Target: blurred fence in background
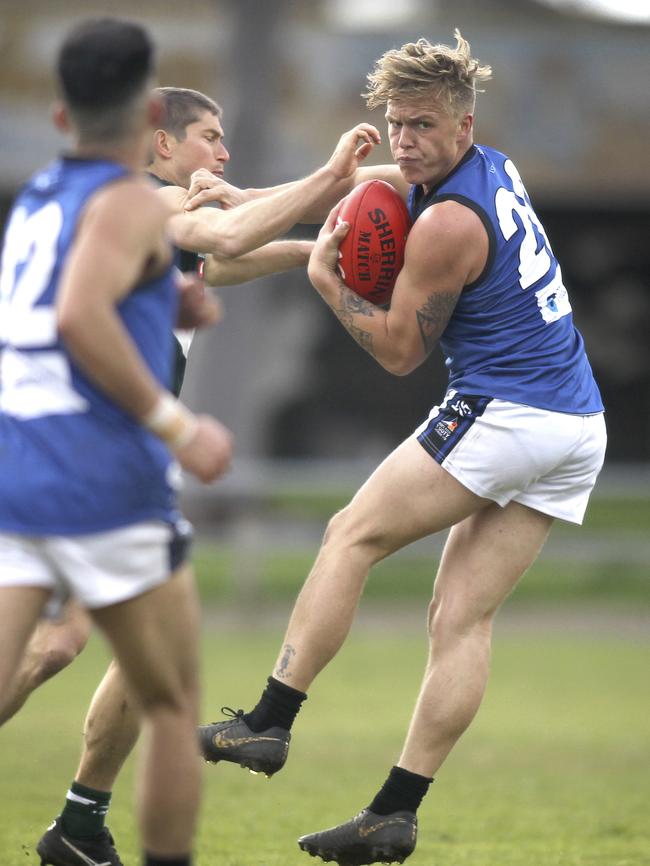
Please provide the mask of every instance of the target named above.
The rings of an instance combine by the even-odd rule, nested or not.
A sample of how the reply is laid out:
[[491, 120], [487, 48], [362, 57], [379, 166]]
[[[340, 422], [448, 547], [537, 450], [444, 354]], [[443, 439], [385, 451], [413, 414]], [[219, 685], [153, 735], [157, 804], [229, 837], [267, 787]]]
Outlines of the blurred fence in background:
[[[286, 606], [298, 591], [311, 566], [329, 517], [347, 502], [374, 467], [366, 461], [292, 461], [236, 460], [231, 473], [208, 489], [190, 480], [182, 497], [183, 511], [195, 526], [197, 537], [196, 566], [204, 600], [231, 603], [242, 610], [264, 608], [278, 601]], [[542, 554], [515, 592], [514, 599], [566, 604], [604, 603], [610, 613], [632, 606], [647, 617], [650, 613], [650, 464], [605, 467], [601, 476], [582, 527], [556, 521]], [[427, 603], [446, 531], [406, 547], [373, 569], [365, 595], [371, 599], [408, 607], [412, 602]]]

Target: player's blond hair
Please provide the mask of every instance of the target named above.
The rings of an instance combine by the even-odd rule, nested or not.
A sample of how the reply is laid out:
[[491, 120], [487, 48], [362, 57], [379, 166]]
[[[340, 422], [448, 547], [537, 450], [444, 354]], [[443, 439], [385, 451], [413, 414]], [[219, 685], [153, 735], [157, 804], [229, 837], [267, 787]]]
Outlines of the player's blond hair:
[[432, 45], [426, 38], [421, 38], [416, 42], [406, 43], [401, 48], [389, 50], [378, 59], [373, 70], [368, 76], [368, 90], [363, 95], [370, 110], [385, 104], [390, 100], [399, 101], [418, 99], [433, 96], [448, 103], [451, 111], [457, 116], [467, 113], [472, 113], [474, 109], [478, 83], [489, 80], [493, 74], [490, 65], [481, 65], [479, 60], [472, 57], [469, 44], [456, 28], [454, 32], [456, 48], [446, 45]]

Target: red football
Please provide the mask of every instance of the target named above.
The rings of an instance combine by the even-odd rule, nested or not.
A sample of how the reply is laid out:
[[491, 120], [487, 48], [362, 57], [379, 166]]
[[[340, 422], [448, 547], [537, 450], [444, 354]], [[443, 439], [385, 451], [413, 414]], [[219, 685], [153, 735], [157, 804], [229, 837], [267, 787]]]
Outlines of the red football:
[[343, 200], [338, 212], [338, 219], [350, 223], [350, 229], [340, 245], [339, 266], [343, 282], [360, 296], [379, 306], [386, 304], [390, 301], [395, 282], [404, 262], [404, 250], [411, 221], [406, 205], [393, 186], [381, 180], [370, 180], [359, 185]]

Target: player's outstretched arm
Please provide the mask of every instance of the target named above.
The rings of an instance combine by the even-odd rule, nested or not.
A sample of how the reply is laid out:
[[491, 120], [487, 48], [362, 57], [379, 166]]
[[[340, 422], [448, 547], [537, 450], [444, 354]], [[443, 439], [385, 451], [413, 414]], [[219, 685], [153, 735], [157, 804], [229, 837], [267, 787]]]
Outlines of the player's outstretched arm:
[[233, 258], [244, 254], [281, 236], [316, 207], [321, 208], [324, 202], [339, 198], [342, 186], [349, 190], [360, 162], [380, 139], [378, 131], [369, 124], [362, 123], [345, 133], [327, 163], [308, 177], [289, 185], [284, 189], [269, 196], [250, 201], [230, 210], [209, 209], [185, 210], [186, 193], [178, 188], [165, 188], [158, 191], [178, 213], [169, 222], [174, 243], [184, 249], [213, 254], [223, 258]]
[[311, 257], [308, 272], [312, 283], [354, 339], [388, 371], [397, 375], [406, 375], [419, 366], [433, 349], [446, 326], [464, 287], [480, 275], [487, 259], [488, 239], [480, 219], [469, 209], [454, 202], [443, 202], [428, 209], [416, 222], [410, 232], [406, 245], [404, 265], [397, 279], [389, 310], [385, 310], [362, 298], [344, 284], [337, 271], [338, 247], [349, 228], [345, 222], [336, 226], [337, 208], [333, 209], [322, 229]]
[[81, 221], [63, 273], [57, 303], [57, 325], [60, 336], [84, 373], [122, 408], [158, 435], [176, 454], [182, 466], [203, 481], [210, 481], [222, 474], [229, 464], [231, 451], [230, 434], [214, 419], [192, 414], [160, 386], [146, 365], [117, 312], [117, 306], [140, 280], [168, 267], [170, 253], [164, 235], [168, 213], [154, 191], [138, 181], [127, 180], [103, 189], [91, 200]]
[[[184, 205], [185, 211], [192, 211], [203, 205], [217, 203], [227, 210], [246, 202], [268, 197], [293, 188], [298, 181], [293, 181], [277, 186], [257, 189], [253, 188], [241, 189], [233, 186], [203, 169], [200, 169], [192, 175], [192, 180]], [[398, 167], [392, 163], [371, 166], [359, 166], [351, 177], [339, 182], [331, 192], [302, 214], [300, 222], [308, 224], [319, 224], [324, 222], [330, 209], [356, 186], [368, 180], [382, 180], [392, 185], [406, 202], [409, 186], [404, 180]]]
[[234, 259], [225, 259], [210, 255], [205, 258], [204, 275], [206, 283], [213, 286], [227, 286], [243, 283], [257, 278], [287, 271], [295, 268], [307, 266], [314, 245], [314, 241], [276, 241]]

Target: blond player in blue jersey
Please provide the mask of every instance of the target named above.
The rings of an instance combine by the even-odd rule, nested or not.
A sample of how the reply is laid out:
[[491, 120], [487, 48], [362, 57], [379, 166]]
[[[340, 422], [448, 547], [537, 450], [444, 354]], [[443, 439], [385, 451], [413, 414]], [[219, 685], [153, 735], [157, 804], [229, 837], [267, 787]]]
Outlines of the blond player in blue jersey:
[[[338, 247], [348, 228], [332, 211], [319, 236], [308, 269], [313, 284], [349, 333], [385, 369], [401, 377], [416, 369], [439, 344], [449, 371], [449, 389], [422, 425], [385, 459], [347, 506], [330, 520], [318, 557], [297, 599], [277, 661], [258, 705], [250, 712], [201, 728], [203, 751], [209, 761], [229, 760], [271, 774], [284, 765], [294, 719], [313, 680], [338, 651], [348, 634], [370, 568], [416, 539], [450, 528], [435, 582], [428, 617], [430, 656], [402, 752], [379, 791], [354, 818], [330, 829], [302, 836], [298, 844], [308, 853], [346, 865], [401, 861], [416, 848], [417, 809], [435, 774], [479, 708], [488, 678], [492, 626], [497, 610], [540, 551], [555, 518], [580, 524], [604, 457], [606, 436], [601, 398], [578, 333], [559, 265], [513, 161], [504, 154], [473, 142], [475, 93], [492, 71], [472, 57], [468, 43], [457, 33], [456, 46], [432, 45], [424, 38], [384, 54], [369, 77], [368, 106], [384, 106], [394, 166], [364, 167], [337, 188], [341, 196], [359, 182], [375, 176], [391, 182], [407, 200], [414, 221], [389, 311], [371, 305], [344, 285], [337, 271]], [[209, 182], [196, 201], [234, 194]]]

